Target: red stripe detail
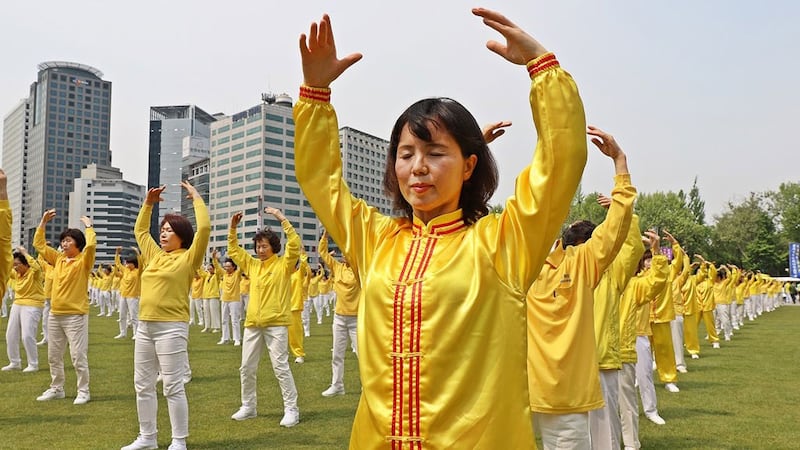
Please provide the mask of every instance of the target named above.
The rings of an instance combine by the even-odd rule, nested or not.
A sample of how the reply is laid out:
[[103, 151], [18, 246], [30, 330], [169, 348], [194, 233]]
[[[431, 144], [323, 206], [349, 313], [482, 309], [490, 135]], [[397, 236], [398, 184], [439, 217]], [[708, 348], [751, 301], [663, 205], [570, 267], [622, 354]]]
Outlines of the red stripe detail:
[[527, 67], [529, 74], [536, 73], [538, 68], [543, 65], [551, 62], [556, 60], [555, 54], [551, 53], [537, 60], [534, 64]]
[[437, 224], [431, 227], [432, 232], [442, 228], [445, 228], [451, 226], [455, 224], [462, 223], [463, 225], [463, 219], [459, 218], [449, 222], [440, 224]]
[[[418, 321], [420, 325], [417, 329], [417, 347], [415, 351], [420, 352], [421, 350], [420, 346], [421, 336], [422, 310], [423, 306], [422, 299], [422, 282], [419, 282], [419, 294], [418, 298], [419, 306], [417, 311], [418, 317]], [[426, 258], [423, 258], [423, 268], [419, 278], [423, 278], [429, 266], [437, 241], [433, 240], [430, 250]], [[418, 359], [416, 368], [417, 372], [417, 384], [416, 407], [418, 412], [420, 411], [419, 378], [420, 380], [420, 359]], [[416, 435], [420, 437], [420, 418], [418, 413], [416, 427]], [[418, 448], [422, 450], [422, 443], [418, 441]]]
[[537, 67], [533, 74], [534, 75], [535, 75], [544, 71], [550, 68], [559, 66], [559, 62], [558, 61], [554, 61], [547, 64], [543, 65]]
[[308, 98], [318, 100], [325, 101], [329, 101], [331, 96], [331, 92], [327, 90], [314, 89], [306, 87], [301, 86], [300, 91], [300, 97]]
[[[402, 400], [403, 392], [403, 378], [404, 364], [403, 359], [393, 358], [393, 394], [392, 417], [392, 436], [397, 436], [402, 435], [402, 428], [403, 404]], [[402, 342], [403, 334], [403, 299], [405, 295], [405, 285], [398, 284], [395, 289], [393, 316], [393, 351], [397, 353], [402, 352], [403, 346]], [[408, 277], [408, 272], [412, 266], [418, 252], [419, 241], [412, 241], [412, 244], [407, 255], [397, 283], [405, 281]], [[393, 441], [393, 448], [394, 448], [397, 441]], [[403, 443], [399, 443], [400, 449]]]

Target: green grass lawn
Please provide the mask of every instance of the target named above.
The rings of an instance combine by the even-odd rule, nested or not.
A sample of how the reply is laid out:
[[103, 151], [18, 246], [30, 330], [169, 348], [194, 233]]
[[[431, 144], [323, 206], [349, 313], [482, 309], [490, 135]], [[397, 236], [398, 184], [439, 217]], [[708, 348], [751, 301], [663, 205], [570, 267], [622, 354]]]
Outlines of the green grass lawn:
[[[787, 449], [800, 447], [800, 411], [800, 372], [796, 363], [800, 360], [800, 307], [784, 307], [749, 323], [718, 351], [703, 341], [700, 360], [687, 360], [690, 372], [679, 376], [680, 393], [670, 394], [657, 384], [659, 411], [668, 424], [658, 427], [640, 416], [640, 436], [643, 448], [752, 449]], [[331, 318], [325, 318], [323, 325], [312, 324], [312, 336], [306, 340], [306, 364], [291, 366], [298, 388], [302, 423], [288, 430], [278, 425], [283, 413], [281, 395], [265, 352], [259, 374], [259, 417], [241, 423], [229, 419], [239, 406], [239, 380], [240, 348], [216, 345], [219, 334], [203, 334], [198, 327], [191, 327], [190, 351], [193, 379], [187, 386], [190, 410], [190, 449], [346, 449], [360, 388], [355, 357], [349, 352], [346, 359], [346, 395], [327, 399], [319, 395], [330, 383]], [[66, 356], [67, 399], [44, 402], [34, 400], [49, 385], [46, 350], [41, 346], [39, 373], [0, 372], [0, 449], [116, 449], [133, 441], [138, 430], [132, 375], [133, 341], [111, 339], [118, 332], [115, 319], [91, 315], [90, 324], [91, 403], [74, 407], [75, 375]], [[171, 440], [166, 403], [159, 397], [159, 444], [165, 449]], [[0, 326], [3, 350], [6, 320]], [[4, 354], [0, 354], [2, 365], [8, 364]]]

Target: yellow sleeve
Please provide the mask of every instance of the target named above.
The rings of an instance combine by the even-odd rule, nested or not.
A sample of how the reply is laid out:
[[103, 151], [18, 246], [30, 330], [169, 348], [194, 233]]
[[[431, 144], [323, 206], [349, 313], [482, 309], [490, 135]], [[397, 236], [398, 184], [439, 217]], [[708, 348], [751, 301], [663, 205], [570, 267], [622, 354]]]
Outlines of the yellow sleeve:
[[145, 263], [153, 260], [161, 251], [160, 247], [158, 246], [149, 232], [150, 219], [152, 214], [152, 205], [145, 202], [142, 206], [137, 217], [134, 228], [135, 237]]
[[86, 274], [90, 273], [94, 267], [97, 243], [96, 234], [93, 227], [89, 227], [85, 229], [85, 234], [86, 244], [82, 252], [82, 257], [83, 267]]
[[326, 237], [320, 239], [318, 247], [318, 251], [321, 261], [330, 269], [332, 274], [336, 268], [336, 262], [330, 255], [328, 249], [328, 241]]
[[12, 216], [9, 200], [0, 200], [0, 286], [5, 287], [11, 274], [13, 264], [13, 260], [11, 244]]
[[42, 256], [48, 264], [54, 265], [59, 255], [59, 253], [53, 248], [46, 244], [44, 227], [37, 227], [34, 236], [33, 245], [38, 254]]
[[650, 302], [655, 294], [659, 292], [665, 287], [669, 274], [669, 263], [665, 255], [654, 255], [651, 263], [651, 267], [644, 278], [644, 285], [640, 295], [635, 299], [637, 305], [642, 305]]
[[294, 269], [300, 256], [301, 240], [299, 236], [289, 220], [285, 218], [281, 223], [281, 224], [287, 240], [283, 257], [283, 260], [287, 266], [287, 273], [291, 273]]
[[246, 252], [243, 248], [239, 246], [236, 228], [229, 228], [228, 238], [227, 255], [231, 258], [241, 271], [249, 276], [250, 270], [250, 264], [253, 258], [253, 257]]
[[636, 196], [636, 189], [630, 184], [630, 174], [615, 175], [615, 186], [611, 194], [612, 202], [604, 221], [596, 227], [586, 244], [578, 247], [578, 252], [587, 263], [580, 266], [586, 270], [585, 275], [593, 287], [599, 282], [601, 276], [613, 261], [628, 236], [631, 224], [633, 203]]
[[207, 207], [203, 200], [198, 198], [193, 200], [193, 205], [196, 221], [197, 229], [194, 236], [192, 244], [188, 249], [189, 259], [192, 269], [198, 268], [202, 263], [209, 241], [211, 228], [210, 219]]

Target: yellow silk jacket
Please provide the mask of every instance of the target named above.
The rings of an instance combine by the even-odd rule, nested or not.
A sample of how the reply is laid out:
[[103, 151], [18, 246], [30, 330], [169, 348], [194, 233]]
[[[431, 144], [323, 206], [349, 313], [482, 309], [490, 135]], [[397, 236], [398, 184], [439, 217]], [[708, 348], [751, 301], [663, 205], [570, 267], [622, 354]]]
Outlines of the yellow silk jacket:
[[597, 287], [594, 291], [594, 326], [599, 366], [600, 370], [621, 369], [620, 348], [620, 300], [627, 284], [638, 268], [638, 264], [645, 250], [641, 237], [639, 226], [639, 217], [633, 214], [625, 242], [609, 268], [604, 272]]
[[29, 264], [29, 267], [24, 276], [20, 276], [17, 272], [16, 280], [14, 304], [22, 306], [31, 306], [41, 308], [44, 306], [44, 281], [42, 270], [38, 262], [33, 258], [28, 255], [24, 255]]
[[291, 305], [291, 276], [295, 271], [295, 267], [300, 255], [301, 240], [289, 220], [282, 220], [281, 225], [286, 236], [285, 253], [280, 256], [275, 254], [263, 261], [247, 253], [243, 248], [239, 246], [235, 228], [230, 228], [228, 236], [228, 255], [251, 280], [248, 304], [246, 314], [245, 327], [257, 327], [286, 326], [290, 325]]
[[122, 276], [119, 288], [121, 297], [126, 298], [139, 298], [141, 293], [141, 269], [142, 263], [141, 258], [137, 256], [139, 267], [129, 269], [126, 265], [122, 264], [121, 260], [118, 254], [115, 257], [115, 267], [118, 273], [122, 273]]
[[212, 258], [212, 262], [215, 268], [215, 274], [222, 274], [218, 279], [220, 280], [219, 285], [221, 292], [221, 301], [228, 302], [241, 301], [241, 293], [240, 289], [241, 277], [241, 270], [238, 268], [229, 274], [219, 263], [217, 259]]
[[629, 281], [620, 301], [620, 329], [621, 333], [620, 344], [620, 357], [622, 363], [637, 363], [637, 356], [635, 343], [638, 332], [638, 323], [641, 315], [639, 311], [643, 310], [647, 312], [645, 305], [649, 304], [651, 299], [667, 282], [669, 271], [667, 257], [660, 254], [653, 257], [650, 269], [643, 271]]
[[542, 270], [527, 294], [528, 373], [531, 411], [561, 414], [583, 412], [601, 407], [604, 403], [600, 387], [596, 346], [594, 335], [594, 292], [604, 272], [608, 269], [628, 236], [636, 190], [630, 183], [630, 174], [615, 175], [615, 186], [611, 194], [612, 204], [604, 221], [596, 227], [591, 236], [585, 243], [564, 249], [560, 240], [547, 258]]
[[326, 238], [322, 238], [319, 244], [319, 254], [321, 259], [331, 272], [333, 280], [333, 289], [336, 294], [336, 299], [335, 313], [339, 315], [350, 316], [356, 316], [358, 312], [359, 299], [361, 291], [360, 283], [353, 270], [350, 266], [334, 259], [328, 252], [328, 242]]
[[0, 200], [0, 286], [5, 288], [10, 277], [13, 266], [13, 257], [11, 245], [12, 212], [11, 212], [9, 200]]
[[96, 234], [92, 227], [86, 228], [85, 233], [86, 246], [75, 258], [68, 258], [62, 253], [47, 245], [45, 239], [45, 233], [43, 228], [37, 227], [34, 237], [33, 245], [36, 250], [47, 262], [53, 266], [53, 280], [51, 302], [51, 314], [60, 315], [79, 315], [88, 314], [89, 310], [88, 295], [87, 291], [90, 274], [94, 266], [96, 247]]
[[414, 444], [417, 448], [524, 449], [536, 447], [531, 428], [526, 375], [526, 293], [536, 277], [568, 211], [586, 160], [585, 116], [573, 79], [548, 54], [528, 64], [535, 69], [529, 97], [539, 138], [532, 162], [518, 176], [514, 195], [507, 200], [503, 213], [487, 215], [467, 226], [459, 209], [424, 223], [417, 218], [390, 218], [351, 195], [343, 178], [336, 113], [328, 100], [330, 89], [301, 88], [301, 97], [293, 109], [296, 126], [295, 152], [297, 180], [321, 222], [339, 246], [362, 282], [363, 298], [359, 305], [358, 328], [359, 367], [364, 390], [353, 423], [350, 447], [356, 449], [383, 449]]
[[299, 260], [299, 264], [295, 271], [291, 275], [291, 286], [290, 290], [291, 298], [291, 312], [304, 310], [304, 304], [306, 297], [306, 291], [304, 287], [310, 271], [310, 268], [307, 262], [308, 258], [306, 254], [302, 253]]
[[193, 204], [197, 227], [191, 246], [187, 249], [177, 249], [166, 253], [154, 240], [148, 231], [153, 206], [145, 203], [140, 210], [134, 229], [138, 246], [141, 251], [141, 260], [144, 268], [141, 274], [141, 283], [139, 320], [144, 321], [169, 322], [189, 322], [189, 304], [188, 295], [194, 274], [202, 263], [209, 238], [211, 226], [207, 208], [202, 199], [194, 199]]

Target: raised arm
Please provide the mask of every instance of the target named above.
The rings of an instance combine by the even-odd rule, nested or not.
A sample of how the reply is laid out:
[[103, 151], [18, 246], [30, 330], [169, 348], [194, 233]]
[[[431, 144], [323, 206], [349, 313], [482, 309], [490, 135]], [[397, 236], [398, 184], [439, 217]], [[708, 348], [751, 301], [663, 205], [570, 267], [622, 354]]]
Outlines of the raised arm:
[[166, 186], [161, 186], [154, 188], [150, 188], [147, 193], [145, 200], [140, 210], [134, 227], [134, 231], [138, 247], [141, 249], [142, 256], [146, 262], [151, 261], [158, 253], [162, 251], [150, 234], [149, 228], [153, 205], [161, 201], [161, 193], [165, 190]]
[[532, 163], [521, 172], [517, 179], [514, 195], [506, 202], [497, 230], [493, 231], [497, 237], [494, 266], [501, 277], [525, 293], [538, 274], [567, 213], [585, 165], [587, 148], [585, 134], [586, 126], [583, 106], [574, 81], [560, 66], [554, 55], [550, 53], [536, 40], [500, 13], [480, 8], [472, 9], [473, 14], [482, 18], [484, 23], [501, 34], [506, 43], [492, 40], [486, 43], [487, 48], [514, 64], [526, 66], [531, 82], [529, 99], [538, 137]]
[[192, 199], [196, 222], [197, 227], [192, 244], [188, 250], [190, 263], [192, 264], [192, 268], [198, 268], [202, 263], [210, 237], [211, 225], [207, 207], [202, 197], [194, 187], [188, 181], [184, 180], [180, 183], [187, 193], [187, 198]]
[[244, 274], [249, 274], [249, 268], [252, 257], [238, 244], [237, 228], [243, 216], [243, 212], [236, 212], [231, 217], [227, 242], [227, 254], [241, 270]]
[[86, 216], [82, 216], [80, 219], [85, 228], [85, 234], [86, 244], [82, 252], [82, 260], [84, 269], [87, 274], [90, 273], [94, 266], [97, 245], [96, 234], [94, 230], [92, 220]]
[[5, 287], [11, 274], [13, 263], [11, 248], [12, 220], [12, 213], [7, 194], [7, 178], [4, 171], [0, 168], [0, 286]]
[[279, 209], [271, 207], [265, 207], [265, 212], [272, 215], [280, 222], [287, 239], [283, 256], [284, 262], [290, 269], [289, 273], [293, 270], [300, 256], [301, 241], [299, 236], [296, 232], [291, 223], [283, 214]]
[[59, 255], [58, 251], [48, 245], [45, 239], [45, 228], [47, 223], [55, 217], [56, 213], [55, 209], [49, 209], [44, 212], [39, 225], [36, 230], [33, 241], [33, 245], [38, 254], [42, 256], [49, 264], [54, 265]]

